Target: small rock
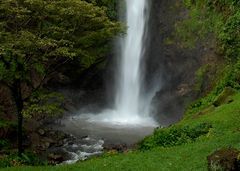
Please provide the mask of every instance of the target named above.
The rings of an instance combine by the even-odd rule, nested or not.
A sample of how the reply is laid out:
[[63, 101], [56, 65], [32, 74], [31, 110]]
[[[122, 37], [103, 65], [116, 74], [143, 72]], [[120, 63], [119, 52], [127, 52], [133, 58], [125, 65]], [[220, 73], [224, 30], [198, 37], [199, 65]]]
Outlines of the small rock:
[[45, 137], [41, 139], [43, 140], [42, 141], [51, 143], [52, 144], [56, 144], [56, 141], [50, 138], [46, 137]]
[[64, 157], [62, 155], [58, 154], [50, 153], [48, 156], [48, 161], [49, 159], [50, 163], [58, 164], [64, 161]]
[[190, 86], [187, 84], [182, 84], [178, 86], [177, 89], [177, 93], [179, 96], [183, 96], [189, 93], [191, 90]]
[[88, 139], [89, 139], [89, 136], [87, 134], [86, 136], [82, 136], [81, 139], [85, 139], [83, 140]]
[[42, 129], [39, 129], [38, 132], [40, 135], [44, 135], [45, 133], [46, 132]]
[[125, 144], [112, 144], [104, 146], [104, 149], [110, 151], [116, 151], [121, 153], [124, 152], [128, 150], [128, 146]]
[[44, 145], [46, 149], [50, 147], [50, 143], [49, 142], [45, 142], [45, 145]]
[[57, 147], [65, 146], [64, 145], [64, 144], [63, 140], [60, 140], [56, 142], [55, 145]]

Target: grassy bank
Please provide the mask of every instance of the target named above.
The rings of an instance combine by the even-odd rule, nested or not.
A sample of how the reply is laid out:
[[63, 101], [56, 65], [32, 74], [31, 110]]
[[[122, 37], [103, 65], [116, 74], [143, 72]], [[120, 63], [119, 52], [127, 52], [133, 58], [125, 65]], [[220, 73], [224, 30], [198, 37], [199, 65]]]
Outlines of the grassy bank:
[[69, 170], [74, 171], [85, 170], [83, 171], [94, 170], [98, 171], [101, 170], [108, 170], [112, 171], [121, 170], [161, 170], [165, 171], [170, 170], [207, 170], [207, 156], [216, 150], [223, 147], [232, 147], [240, 149], [240, 92], [231, 97], [231, 102], [229, 102], [217, 107], [210, 107], [204, 110], [184, 119], [173, 127], [193, 126], [205, 122], [206, 122], [212, 125], [208, 133], [198, 137], [193, 141], [186, 142], [179, 145], [173, 145], [169, 147], [154, 147], [149, 150], [132, 152], [122, 154], [110, 155], [98, 158], [97, 158], [71, 165], [60, 166], [34, 167], [18, 167], [1, 169], [7, 171], [33, 171], [31, 170], [42, 171], [50, 170], [62, 171]]

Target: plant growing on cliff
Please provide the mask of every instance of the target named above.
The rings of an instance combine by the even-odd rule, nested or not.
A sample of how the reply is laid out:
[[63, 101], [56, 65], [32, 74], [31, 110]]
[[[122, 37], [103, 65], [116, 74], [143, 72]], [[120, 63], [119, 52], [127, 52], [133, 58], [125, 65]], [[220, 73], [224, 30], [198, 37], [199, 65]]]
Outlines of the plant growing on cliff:
[[[184, 21], [179, 21], [176, 25], [176, 35], [181, 41], [181, 45], [186, 48], [195, 48], [198, 42], [204, 40], [203, 47], [211, 39], [216, 40], [216, 45], [214, 45], [215, 51], [216, 56], [220, 57], [225, 63], [220, 67], [215, 67], [215, 74], [212, 78], [211, 83], [212, 84], [211, 89], [205, 97], [203, 97], [192, 104], [189, 108], [187, 112], [192, 114], [197, 112], [201, 109], [205, 108], [213, 103], [222, 91], [223, 92], [226, 87], [230, 87], [239, 90], [240, 88], [240, 70], [239, 66], [240, 62], [240, 14], [239, 10], [240, 8], [240, 1], [232, 0], [206, 0], [200, 1], [188, 0], [184, 0], [184, 4], [188, 11], [188, 16]], [[196, 73], [196, 81], [197, 79], [196, 87], [198, 92], [204, 91], [199, 83], [203, 82], [204, 75], [201, 71], [205, 67], [201, 67]]]
[[62, 66], [72, 60], [79, 62], [84, 67], [90, 67], [98, 58], [102, 58], [108, 50], [108, 41], [121, 30], [120, 23], [110, 21], [103, 9], [81, 0], [6, 0], [0, 2], [0, 83], [10, 89], [14, 101], [16, 105], [18, 120], [18, 155], [21, 156], [23, 152], [22, 141], [22, 130], [24, 103], [30, 100], [33, 94], [37, 92], [41, 88], [48, 78]]
[[227, 59], [231, 61], [237, 61], [240, 57], [240, 31], [239, 33], [240, 27], [240, 11], [239, 13], [240, 5], [240, 1], [232, 0], [213, 0], [215, 1], [209, 0], [198, 1], [190, 0], [184, 0], [184, 5], [188, 8], [189, 12], [188, 18], [186, 20], [178, 22], [176, 25], [176, 32], [177, 36], [181, 39], [184, 47], [195, 47], [196, 42], [200, 39], [201, 40], [206, 39], [209, 34], [214, 35], [210, 38], [216, 38], [218, 45], [218, 52]]

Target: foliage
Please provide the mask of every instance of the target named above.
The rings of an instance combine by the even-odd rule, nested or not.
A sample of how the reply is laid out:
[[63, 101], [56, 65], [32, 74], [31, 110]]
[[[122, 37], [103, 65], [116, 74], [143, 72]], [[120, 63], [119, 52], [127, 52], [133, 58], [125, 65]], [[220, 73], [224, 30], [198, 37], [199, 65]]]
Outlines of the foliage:
[[21, 166], [25, 165], [32, 166], [46, 165], [46, 162], [45, 162], [40, 159], [34, 154], [30, 152], [27, 152], [23, 154], [21, 158], [17, 156], [17, 153], [15, 152], [10, 152], [10, 154], [6, 155], [0, 156], [0, 168], [9, 167], [14, 167]]
[[9, 122], [5, 121], [1, 119], [0, 120], [0, 128], [7, 126]]
[[234, 60], [235, 61], [240, 59], [240, 30], [240, 11], [237, 11], [237, 12], [227, 18], [225, 23], [220, 32], [219, 30], [218, 38], [220, 42], [220, 49], [222, 53], [226, 55], [230, 60]]
[[0, 139], [0, 149], [1, 149], [5, 147], [9, 146], [9, 144], [8, 140], [4, 139]]
[[[6, 0], [0, 2], [0, 82], [9, 88], [16, 106], [18, 118], [18, 141], [19, 157], [22, 152], [22, 134], [23, 114], [24, 102], [31, 104], [25, 109], [24, 114], [29, 116], [29, 113], [53, 114], [55, 112], [61, 112], [59, 109], [59, 102], [55, 101], [46, 105], [33, 103], [28, 99], [33, 99], [32, 95], [42, 87], [48, 77], [49, 77], [61, 67], [70, 61], [78, 63], [81, 68], [88, 68], [106, 55], [109, 50], [109, 42], [115, 35], [121, 31], [120, 24], [109, 19], [104, 9], [82, 0]], [[39, 96], [38, 102], [41, 103], [43, 102], [42, 96]], [[23, 87], [27, 88], [27, 93], [23, 93]], [[45, 102], [49, 102], [47, 99]]]
[[7, 150], [11, 148], [12, 147], [11, 140], [7, 139], [9, 138], [14, 139], [14, 137], [10, 137], [9, 132], [13, 134], [10, 135], [13, 135], [14, 129], [15, 131], [17, 127], [16, 122], [12, 121], [8, 121], [0, 119], [0, 151], [4, 149], [5, 150]]
[[139, 145], [141, 150], [148, 150], [157, 147], [169, 147], [191, 142], [196, 140], [199, 137], [208, 133], [211, 126], [209, 123], [200, 123], [200, 124], [192, 126], [191, 127], [187, 125], [182, 127], [177, 126], [173, 126], [168, 128], [159, 128], [154, 131], [153, 135], [150, 136], [145, 138]]
[[7, 128], [5, 127], [14, 128], [15, 130], [16, 126], [16, 122], [14, 121], [8, 121], [1, 119], [0, 120], [0, 128]]
[[237, 90], [238, 92], [240, 89], [240, 59], [236, 64], [232, 65], [227, 65], [221, 72], [219, 80], [216, 81], [216, 85], [210, 93], [203, 97], [198, 99], [189, 106], [186, 112], [186, 116], [196, 113], [205, 108], [213, 104], [216, 98], [224, 91], [226, 87], [229, 87]]
[[117, 0], [86, 0], [86, 1], [96, 4], [96, 5], [101, 7], [105, 10], [106, 10], [107, 15], [112, 19], [115, 20], [117, 19], [117, 2], [118, 4]]
[[208, 71], [210, 66], [208, 64], [206, 65], [201, 67], [196, 71], [195, 76], [196, 81], [194, 89], [196, 91], [201, 91], [204, 81], [205, 76], [207, 72]]
[[204, 25], [205, 18], [207, 18], [204, 13], [206, 12], [204, 11], [198, 11], [196, 7], [192, 7], [192, 10], [189, 11], [189, 18], [186, 19], [182, 21], [177, 22], [175, 25], [176, 32], [175, 33], [175, 37], [178, 39], [180, 39], [180, 46], [183, 48], [189, 48], [193, 49], [199, 41], [204, 39], [205, 37], [212, 29], [209, 30], [209, 26], [205, 24]]
[[[219, 68], [214, 77], [211, 84], [212, 90], [206, 96], [199, 99], [191, 105], [187, 110], [186, 115], [196, 113], [205, 108], [211, 105], [220, 93], [224, 91], [225, 87], [231, 87], [238, 90], [240, 89], [240, 31], [240, 15], [239, 11], [240, 7], [240, 2], [235, 0], [206, 0], [200, 1], [188, 0], [184, 0], [185, 7], [187, 7], [189, 12], [189, 17], [184, 20], [177, 23], [176, 26], [176, 37], [180, 38], [183, 47], [188, 48], [194, 48], [199, 41], [209, 42], [209, 38], [216, 39], [217, 43], [216, 52], [218, 56], [222, 56], [225, 60], [225, 66]], [[206, 73], [208, 69], [207, 65], [200, 68], [196, 73], [196, 83], [195, 90], [199, 92], [204, 81], [203, 80]]]
[[39, 119], [50, 118], [52, 117], [61, 115], [63, 113], [63, 109], [61, 108], [63, 100], [64, 100], [63, 96], [61, 94], [54, 92], [46, 92], [46, 90], [40, 90], [33, 93], [29, 101], [25, 105], [25, 107], [23, 111], [23, 114], [25, 118], [29, 118], [33, 117], [37, 120]]
[[191, 0], [185, 0], [184, 2], [186, 7], [189, 9], [189, 18], [176, 24], [176, 34], [182, 41], [183, 47], [189, 47], [193, 48], [198, 40], [206, 39], [207, 35], [212, 34], [217, 40], [219, 45], [217, 50], [222, 53], [225, 57], [227, 59], [236, 61], [240, 56], [240, 31], [239, 33], [240, 27], [240, 12], [239, 10], [240, 6], [240, 2], [235, 0], [213, 0], [215, 1], [209, 0], [197, 1]]
[[110, 21], [103, 9], [81, 0], [54, 1], [34, 0], [8, 0], [1, 1], [0, 10], [0, 81], [4, 81], [5, 83], [13, 88], [13, 81], [20, 80], [25, 82], [34, 89], [40, 87], [33, 78], [41, 77], [37, 79], [40, 83], [63, 65], [72, 60], [79, 64], [83, 68], [88, 68], [106, 54], [109, 49], [109, 42], [121, 29], [119, 22]]
[[51, 1], [35, 0], [33, 1], [8, 0], [1, 2], [0, 11], [1, 14], [0, 19], [1, 32], [0, 33], [0, 53], [1, 57], [0, 68], [1, 73], [0, 78], [5, 79], [21, 78], [30, 79], [30, 72], [26, 74], [27, 71], [34, 70], [39, 73], [50, 72], [55, 69], [55, 66], [68, 60], [77, 59], [77, 61], [81, 63], [83, 67], [88, 67], [105, 54], [108, 49], [107, 42], [111, 38], [120, 30], [119, 23], [115, 23], [110, 21], [102, 9], [86, 2], [77, 0], [59, 1]]

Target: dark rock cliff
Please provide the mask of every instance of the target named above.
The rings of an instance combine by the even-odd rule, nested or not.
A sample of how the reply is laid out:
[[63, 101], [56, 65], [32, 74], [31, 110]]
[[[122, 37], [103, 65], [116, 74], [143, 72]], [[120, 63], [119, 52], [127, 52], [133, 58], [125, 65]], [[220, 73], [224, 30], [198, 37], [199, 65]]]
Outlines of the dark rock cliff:
[[145, 91], [149, 91], [158, 85], [158, 90], [152, 101], [152, 109], [151, 113], [162, 125], [168, 125], [179, 120], [182, 116], [186, 105], [198, 96], [193, 90], [195, 79], [195, 73], [202, 63], [202, 59], [207, 50], [202, 44], [201, 42], [198, 42], [194, 48], [190, 49], [183, 48], [175, 35], [176, 23], [181, 21], [188, 17], [188, 12], [184, 7], [182, 1], [174, 0], [152, 0], [147, 38], [145, 59], [143, 61], [143, 65], [145, 65]]

